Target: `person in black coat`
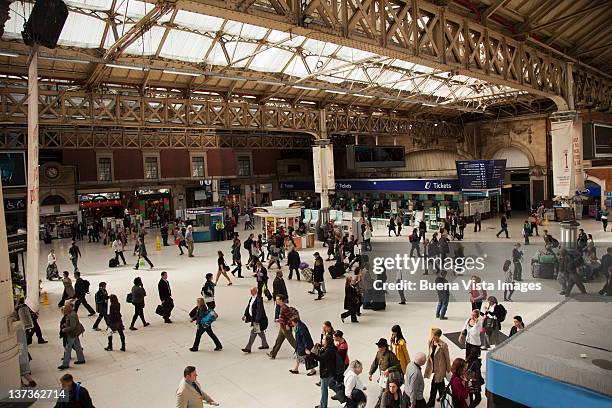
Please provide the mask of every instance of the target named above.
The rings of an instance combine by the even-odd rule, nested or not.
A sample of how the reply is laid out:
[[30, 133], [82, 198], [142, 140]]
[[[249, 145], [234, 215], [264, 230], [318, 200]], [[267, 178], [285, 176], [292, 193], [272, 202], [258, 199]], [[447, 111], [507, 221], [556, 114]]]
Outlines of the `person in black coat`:
[[161, 302], [162, 312], [161, 316], [163, 317], [165, 323], [172, 323], [170, 316], [174, 306], [173, 300], [171, 296], [171, 290], [170, 285], [167, 279], [167, 272], [161, 272], [161, 278], [158, 284], [158, 291], [159, 297]]
[[[276, 276], [273, 282], [273, 297], [275, 300], [277, 296], [281, 295], [285, 300], [288, 304], [289, 299], [288, 290], [287, 292], [286, 284], [283, 278], [283, 271], [277, 271]], [[280, 313], [280, 306], [277, 304], [275, 308], [275, 315], [274, 320], [277, 321], [279, 317]]]
[[317, 257], [315, 260], [315, 264], [313, 270], [313, 281], [315, 289], [318, 294], [317, 300], [322, 299], [324, 295], [321, 287], [324, 279], [324, 268], [323, 261], [321, 257]]
[[343, 324], [346, 317], [351, 316], [351, 322], [356, 323], [358, 322], [357, 317], [358, 299], [358, 295], [357, 290], [353, 283], [353, 277], [347, 277], [345, 286], [344, 309], [347, 310], [340, 315]]
[[125, 345], [124, 326], [122, 320], [122, 316], [120, 310], [120, 304], [116, 295], [112, 294], [109, 296], [110, 306], [110, 312], [108, 318], [108, 326], [111, 331], [110, 335], [108, 337], [108, 347], [104, 349], [112, 352], [112, 333], [117, 332], [119, 335], [121, 342], [121, 346], [120, 350], [125, 352]]
[[108, 301], [109, 297], [106, 288], [106, 282], [99, 282], [99, 290], [96, 292], [95, 297], [96, 309], [98, 313], [98, 316], [93, 326], [94, 330], [98, 331], [100, 330], [98, 326], [103, 318], [105, 322], [108, 326]]
[[287, 257], [289, 269], [289, 275], [288, 279], [291, 280], [293, 275], [293, 271], [295, 271], [298, 282], [300, 279], [299, 266], [301, 262], [300, 258], [299, 253], [294, 247], [292, 247]]
[[81, 278], [81, 274], [77, 271], [78, 272], [74, 272], [75, 282], [75, 294], [76, 300], [74, 306], [74, 311], [78, 313], [78, 309], [81, 304], [88, 310], [90, 317], [96, 314], [94, 310], [88, 303], [85, 296], [89, 293], [88, 282]]
[[601, 295], [608, 296], [612, 296], [612, 266], [611, 266], [609, 267], [608, 267], [606, 279], [604, 286], [598, 293]]
[[269, 349], [265, 334], [268, 325], [268, 321], [265, 310], [262, 296], [258, 292], [257, 288], [254, 287], [250, 289], [251, 297], [243, 315], [242, 319], [245, 323], [249, 323], [251, 327], [250, 337], [248, 343], [242, 351], [246, 353], [251, 353], [251, 348], [257, 336], [261, 338], [262, 345], [259, 348], [260, 350]]
[[201, 322], [202, 318], [208, 314], [210, 309], [207, 306], [203, 298], [198, 298], [196, 307], [189, 313], [191, 320], [196, 322], [197, 331], [193, 346], [189, 350], [193, 352], [198, 351], [202, 334], [206, 333], [210, 336], [213, 341], [215, 345], [214, 351], [219, 351], [223, 348], [221, 343], [218, 338], [212, 330], [212, 325], [203, 326]]
[[314, 354], [308, 349], [305, 350], [306, 354], [312, 355], [319, 363], [320, 370], [319, 370], [321, 381], [320, 380], [321, 396], [320, 407], [327, 407], [329, 387], [336, 374], [336, 366], [337, 350], [334, 344], [333, 335], [328, 335], [323, 338], [322, 347], [319, 354]]

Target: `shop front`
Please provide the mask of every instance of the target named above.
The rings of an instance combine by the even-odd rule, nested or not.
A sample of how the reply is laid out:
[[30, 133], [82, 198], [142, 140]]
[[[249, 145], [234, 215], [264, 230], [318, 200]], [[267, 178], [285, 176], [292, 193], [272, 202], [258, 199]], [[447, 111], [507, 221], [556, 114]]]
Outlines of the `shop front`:
[[223, 221], [224, 217], [224, 209], [220, 207], [201, 207], [197, 208], [188, 208], [176, 214], [184, 219], [186, 223], [192, 225], [193, 229], [193, 238], [195, 242], [207, 242], [217, 240], [216, 224], [219, 220]]
[[49, 243], [49, 239], [53, 239], [72, 238], [81, 219], [81, 215], [79, 211], [79, 205], [75, 204], [63, 204], [52, 206], [41, 206], [39, 211], [40, 215], [41, 239]]
[[171, 201], [172, 203], [171, 190], [168, 188], [148, 188], [144, 187], [137, 190], [136, 193], [137, 200], [135, 210], [136, 213], [142, 216], [145, 227], [159, 226], [160, 219], [170, 220], [171, 216]]
[[121, 193], [117, 191], [118, 192], [105, 192], [83, 193], [79, 193], [79, 207], [81, 211], [82, 217], [86, 224], [91, 224], [94, 220], [108, 217], [119, 218], [123, 218], [124, 210], [124, 205]]

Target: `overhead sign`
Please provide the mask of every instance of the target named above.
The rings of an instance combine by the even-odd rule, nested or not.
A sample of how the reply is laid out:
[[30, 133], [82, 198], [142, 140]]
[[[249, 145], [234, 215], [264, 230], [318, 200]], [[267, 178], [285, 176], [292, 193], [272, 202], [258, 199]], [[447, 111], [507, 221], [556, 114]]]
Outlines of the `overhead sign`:
[[462, 189], [483, 190], [495, 188], [499, 188], [503, 186], [506, 164], [506, 159], [501, 160], [474, 160], [456, 161], [456, 165], [459, 181]]
[[437, 192], [457, 192], [461, 191], [458, 179], [433, 179], [429, 180], [423, 179], [397, 179], [393, 180], [385, 179], [371, 179], [369, 180], [338, 180], [336, 183], [336, 190], [355, 191], [373, 191], [396, 192], [430, 192], [433, 194]]

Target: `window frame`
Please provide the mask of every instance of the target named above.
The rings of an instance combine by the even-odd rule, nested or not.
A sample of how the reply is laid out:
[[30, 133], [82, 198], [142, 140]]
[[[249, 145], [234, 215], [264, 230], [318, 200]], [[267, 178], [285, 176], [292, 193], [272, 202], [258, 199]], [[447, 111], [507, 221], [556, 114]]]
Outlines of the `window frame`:
[[[252, 177], [253, 175], [253, 164], [252, 153], [250, 152], [237, 152], [236, 155], [236, 171], [237, 177]], [[248, 158], [249, 162], [249, 173], [248, 175], [240, 174], [240, 170], [241, 168], [240, 164], [241, 158]]]
[[[114, 167], [113, 152], [96, 152], [96, 165], [97, 181], [101, 183], [114, 182]], [[100, 176], [101, 176], [100, 159], [110, 159], [110, 180], [102, 180]]]
[[[162, 179], [160, 164], [160, 157], [159, 152], [143, 152], [143, 179], [150, 180]], [[155, 178], [147, 177], [147, 160], [149, 159], [155, 159], [156, 163], [156, 169], [157, 177]]]

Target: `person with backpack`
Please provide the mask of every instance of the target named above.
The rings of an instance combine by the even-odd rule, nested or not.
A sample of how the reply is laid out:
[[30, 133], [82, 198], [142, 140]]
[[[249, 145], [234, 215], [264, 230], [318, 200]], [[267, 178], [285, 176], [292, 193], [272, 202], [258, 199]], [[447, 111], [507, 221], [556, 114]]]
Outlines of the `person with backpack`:
[[316, 354], [306, 348], [305, 353], [315, 358], [319, 363], [320, 384], [321, 394], [319, 408], [328, 408], [328, 399], [329, 387], [336, 374], [336, 365], [337, 353], [332, 334], [328, 335], [323, 338], [319, 354]]
[[197, 330], [193, 345], [189, 350], [193, 352], [198, 352], [202, 334], [205, 333], [211, 338], [215, 345], [214, 351], [219, 351], [223, 348], [221, 343], [215, 334], [212, 329], [212, 323], [216, 318], [216, 314], [213, 308], [208, 308], [204, 299], [199, 297], [196, 302], [196, 306], [189, 314], [191, 321], [196, 323]]
[[102, 330], [97, 327], [103, 318], [105, 322], [108, 326], [108, 303], [109, 297], [106, 288], [106, 282], [99, 282], [99, 289], [95, 295], [95, 299], [96, 309], [98, 313], [98, 316], [93, 326], [93, 330], [98, 331]]
[[411, 245], [410, 257], [413, 257], [413, 254], [416, 249], [417, 255], [420, 259], [421, 255], [420, 250], [420, 241], [418, 237], [418, 232], [416, 228], [415, 228], [408, 238]]
[[63, 391], [66, 392], [66, 397], [58, 399], [57, 403], [55, 404], [54, 408], [71, 408], [75, 407], [84, 408], [95, 408], [88, 390], [78, 382], [75, 382], [71, 374], [65, 374], [59, 380]]
[[484, 314], [484, 319], [483, 326], [485, 331], [484, 336], [485, 343], [483, 349], [488, 350], [492, 344], [497, 344], [501, 327], [501, 323], [505, 320], [507, 312], [504, 306], [498, 303], [497, 299], [493, 296], [489, 296], [487, 300], [487, 305]]
[[246, 268], [249, 270], [253, 261], [252, 256], [252, 250], [254, 234], [250, 234], [246, 240], [244, 241], [243, 246], [248, 252], [249, 256], [246, 264]]
[[82, 347], [79, 338], [84, 332], [84, 327], [80, 322], [77, 313], [73, 309], [73, 305], [69, 302], [64, 305], [63, 311], [65, 318], [61, 328], [61, 332], [64, 336], [66, 341], [64, 349], [64, 354], [62, 364], [57, 369], [62, 370], [69, 368], [69, 364], [71, 359], [71, 353], [73, 349], [75, 350], [77, 357], [75, 364], [85, 364], [85, 359]]
[[90, 285], [89, 281], [81, 278], [81, 274], [77, 271], [78, 272], [74, 272], [75, 282], [75, 296], [76, 300], [74, 306], [74, 310], [77, 314], [80, 305], [83, 304], [88, 311], [90, 316], [97, 314], [92, 307], [87, 303], [86, 296], [89, 292]]
[[290, 321], [292, 317], [298, 313], [296, 309], [292, 308], [287, 305], [285, 295], [276, 293], [275, 298], [276, 305], [279, 309], [279, 313], [277, 321], [279, 326], [279, 331], [274, 345], [271, 351], [267, 354], [271, 359], [275, 359], [283, 343], [286, 339], [295, 350], [296, 346], [296, 341], [291, 330]]

